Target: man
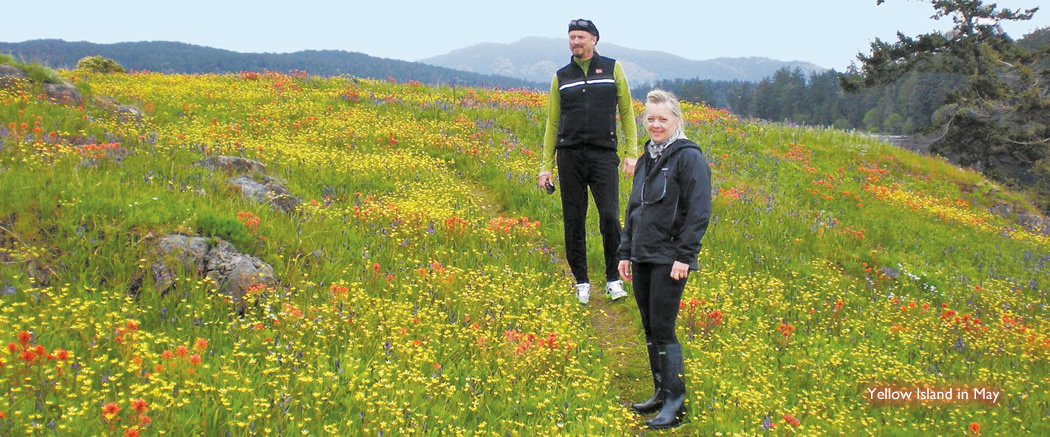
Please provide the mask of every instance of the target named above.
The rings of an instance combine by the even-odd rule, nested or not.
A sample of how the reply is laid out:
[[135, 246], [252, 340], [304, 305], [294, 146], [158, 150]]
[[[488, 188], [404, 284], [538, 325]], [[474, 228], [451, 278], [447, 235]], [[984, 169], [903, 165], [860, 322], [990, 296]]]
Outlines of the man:
[[581, 303], [588, 304], [591, 290], [587, 272], [585, 223], [588, 206], [587, 189], [591, 191], [598, 211], [605, 258], [605, 290], [610, 299], [617, 300], [626, 296], [617, 269], [617, 251], [620, 241], [618, 163], [615, 114], [620, 116], [627, 152], [622, 168], [627, 177], [632, 177], [638, 153], [637, 132], [630, 92], [621, 64], [613, 59], [600, 56], [595, 49], [600, 34], [591, 20], [580, 19], [569, 22], [569, 46], [573, 56], [569, 64], [557, 71], [552, 81], [548, 116], [538, 183], [540, 187], [553, 189], [552, 174], [556, 151], [563, 212], [566, 255], [575, 280], [576, 296]]

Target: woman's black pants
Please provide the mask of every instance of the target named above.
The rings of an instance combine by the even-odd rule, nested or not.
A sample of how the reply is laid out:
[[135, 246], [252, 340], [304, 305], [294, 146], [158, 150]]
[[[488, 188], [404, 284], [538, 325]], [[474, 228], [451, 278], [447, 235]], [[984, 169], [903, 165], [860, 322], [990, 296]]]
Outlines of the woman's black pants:
[[663, 346], [678, 343], [675, 331], [676, 320], [680, 307], [680, 302], [686, 282], [685, 278], [677, 280], [670, 278], [671, 264], [658, 264], [640, 263], [634, 262], [632, 268], [634, 294], [639, 311], [647, 343], [651, 343], [655, 346]]

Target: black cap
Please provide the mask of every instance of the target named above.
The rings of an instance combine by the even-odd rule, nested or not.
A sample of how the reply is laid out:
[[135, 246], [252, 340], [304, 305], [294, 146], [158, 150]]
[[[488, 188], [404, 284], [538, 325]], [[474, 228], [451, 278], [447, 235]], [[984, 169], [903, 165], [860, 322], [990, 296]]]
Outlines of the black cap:
[[569, 31], [578, 30], [586, 31], [590, 33], [596, 37], [596, 39], [600, 39], [599, 33], [595, 25], [591, 20], [583, 19], [578, 19], [570, 21], [569, 26]]

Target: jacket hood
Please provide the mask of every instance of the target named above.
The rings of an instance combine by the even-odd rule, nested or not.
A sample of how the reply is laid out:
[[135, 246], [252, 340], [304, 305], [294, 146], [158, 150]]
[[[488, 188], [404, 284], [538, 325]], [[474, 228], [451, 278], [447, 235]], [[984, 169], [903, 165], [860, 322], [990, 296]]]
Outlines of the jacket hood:
[[[669, 145], [660, 156], [658, 159], [652, 161], [651, 167], [657, 167], [670, 160], [675, 155], [681, 151], [688, 149], [696, 149], [702, 153], [702, 149], [693, 142], [686, 138], [681, 138]], [[652, 142], [650, 139], [646, 143], [643, 149], [643, 158], [652, 160], [648, 149]], [[644, 180], [647, 181], [653, 177], [657, 173], [653, 172], [650, 172], [645, 175]]]

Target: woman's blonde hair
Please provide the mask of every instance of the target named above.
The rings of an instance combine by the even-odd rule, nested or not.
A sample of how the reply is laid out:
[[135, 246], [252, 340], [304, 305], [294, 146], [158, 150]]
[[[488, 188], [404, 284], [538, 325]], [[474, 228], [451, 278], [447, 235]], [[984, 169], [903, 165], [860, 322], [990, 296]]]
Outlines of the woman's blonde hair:
[[[680, 129], [683, 119], [683, 112], [677, 98], [673, 93], [659, 89], [654, 89], [647, 94], [646, 99], [646, 103], [651, 103], [656, 104], [665, 103], [670, 108], [673, 115], [678, 121], [678, 126]], [[648, 115], [646, 112], [643, 116], [643, 120], [646, 125], [648, 124]]]

